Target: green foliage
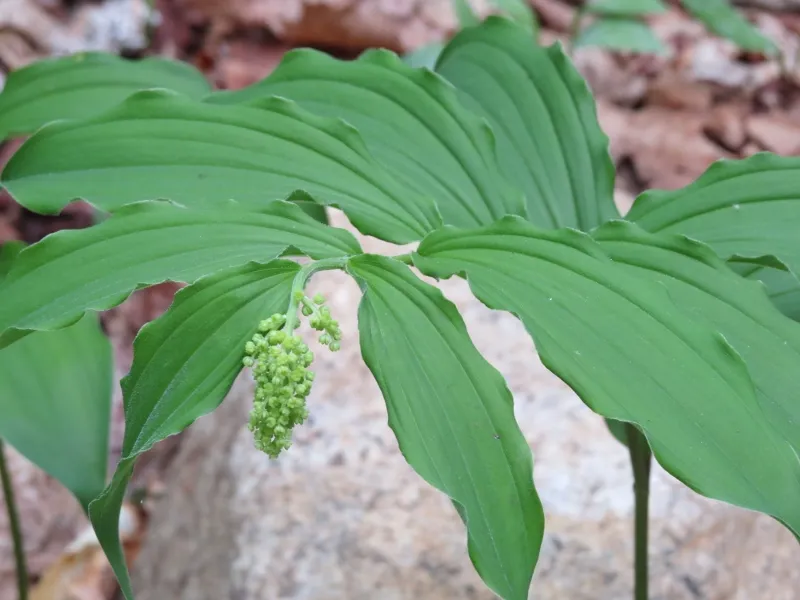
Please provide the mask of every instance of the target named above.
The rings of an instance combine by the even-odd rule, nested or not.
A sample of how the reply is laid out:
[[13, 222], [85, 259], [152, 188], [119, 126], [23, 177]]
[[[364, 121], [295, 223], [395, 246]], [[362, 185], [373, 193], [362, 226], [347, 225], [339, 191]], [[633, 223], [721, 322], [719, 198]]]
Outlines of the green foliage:
[[[579, 10], [573, 42], [575, 47], [596, 46], [623, 51], [663, 54], [668, 50], [644, 21], [639, 19], [667, 10], [662, 0], [590, 0]], [[775, 44], [750, 23], [726, 0], [681, 0], [682, 5], [689, 13], [700, 21], [713, 33], [729, 39], [745, 50], [774, 55], [778, 50]], [[598, 15], [596, 19], [584, 28], [579, 27], [584, 14]]]
[[575, 48], [587, 46], [605, 47], [614, 50], [647, 54], [666, 54], [667, 50], [663, 43], [657, 38], [652, 30], [644, 22], [622, 17], [603, 17], [595, 20], [581, 31], [573, 43]]
[[58, 232], [22, 252], [0, 288], [0, 294], [5, 300], [0, 307], [0, 344], [9, 343], [19, 331], [60, 328], [74, 322], [87, 310], [106, 310], [119, 304], [135, 289], [169, 280], [191, 282], [205, 274], [251, 261], [269, 260], [292, 248], [317, 259], [357, 252], [359, 245], [349, 233], [322, 225], [291, 204], [280, 202], [269, 204], [262, 209], [249, 210], [232, 203], [224, 203], [219, 208], [187, 209], [164, 202], [147, 202], [130, 205], [102, 223], [89, 229]]
[[471, 7], [469, 0], [453, 0], [454, 7], [458, 21], [461, 27], [469, 27], [477, 25], [480, 23], [479, 19]]
[[384, 257], [365, 255], [351, 259], [346, 269], [364, 284], [365, 293], [359, 309], [359, 328], [363, 357], [381, 387], [389, 412], [389, 421], [405, 458], [425, 480], [446, 493], [457, 505], [468, 529], [470, 557], [486, 583], [504, 599], [526, 599], [544, 528], [542, 509], [531, 480], [532, 464], [531, 453], [514, 419], [512, 397], [500, 374], [486, 362], [473, 346], [457, 309], [436, 289], [422, 282], [405, 265]]
[[682, 4], [688, 12], [700, 21], [712, 32], [720, 36], [731, 40], [743, 49], [770, 55], [776, 54], [778, 50], [774, 43], [766, 37], [743, 17], [731, 4], [728, 0], [680, 0]]
[[720, 256], [727, 259], [735, 257], [753, 259], [765, 256], [774, 256], [796, 274], [800, 273], [800, 246], [796, 243], [800, 217], [797, 207], [800, 196], [800, 159], [763, 153], [738, 161], [722, 160], [715, 163], [695, 182], [684, 188], [672, 191], [650, 190], [637, 198], [627, 217], [648, 231], [683, 234], [705, 242]]
[[707, 246], [683, 237], [647, 234], [631, 224], [618, 222], [605, 225], [595, 232], [594, 236], [616, 264], [626, 266], [639, 277], [650, 278], [666, 288], [671, 300], [700, 323], [708, 323], [716, 329], [744, 360], [754, 384], [761, 416], [800, 454], [800, 404], [797, 400], [797, 377], [794, 365], [800, 364], [800, 325], [780, 314], [766, 298], [761, 285], [737, 277]]
[[[671, 191], [650, 190], [638, 197], [627, 217], [649, 231], [682, 234], [706, 243], [721, 257], [735, 261], [766, 262], [765, 269], [748, 269], [748, 277], [759, 278], [760, 273], [772, 296], [779, 297], [784, 309], [791, 315], [800, 312], [800, 302], [796, 302], [798, 286], [795, 278], [800, 272], [800, 247], [797, 243], [797, 232], [800, 225], [800, 213], [798, 209], [800, 177], [800, 159], [762, 153], [740, 161], [717, 161], [697, 181], [682, 189]], [[781, 273], [786, 268], [792, 275]]]
[[[776, 516], [800, 534], [800, 460], [764, 413], [747, 366], [744, 361], [714, 322], [696, 318], [696, 313], [676, 300], [671, 288], [665, 291], [662, 278], [680, 278], [686, 257], [679, 251], [659, 255], [652, 265], [642, 260], [644, 272], [633, 274], [587, 236], [571, 230], [545, 231], [511, 217], [479, 230], [441, 230], [425, 238], [413, 260], [424, 273], [441, 278], [464, 272], [475, 295], [490, 307], [517, 314], [531, 334], [544, 364], [574, 389], [591, 408], [607, 418], [638, 424], [646, 435], [656, 457], [665, 468], [700, 493]], [[616, 222], [597, 232], [599, 239], [637, 235], [633, 225]], [[691, 290], [693, 300], [707, 313], [723, 309], [713, 293]], [[671, 242], [670, 237], [637, 238], [636, 257]], [[536, 277], [521, 278], [519, 273], [536, 273]], [[759, 343], [760, 351], [767, 353], [767, 345]], [[772, 308], [775, 317], [787, 321]]]
[[500, 173], [491, 133], [483, 122], [461, 106], [452, 87], [433, 73], [411, 69], [391, 53], [379, 50], [367, 52], [356, 61], [341, 61], [311, 50], [298, 50], [288, 54], [278, 68], [265, 80], [237, 92], [222, 92], [212, 97], [210, 101], [229, 104], [261, 102], [273, 95], [289, 98], [308, 110], [331, 117], [343, 119], [357, 128], [366, 143], [369, 153], [406, 186], [408, 195], [435, 199], [445, 223], [460, 226], [474, 226], [491, 222], [506, 214], [524, 214], [524, 200], [520, 191], [510, 186]]
[[[295, 329], [304, 316], [331, 350], [338, 350], [341, 332], [321, 298], [305, 296], [306, 282], [320, 269], [344, 269], [362, 286], [359, 326], [362, 353], [386, 400], [392, 427], [406, 460], [423, 478], [452, 499], [467, 528], [470, 557], [488, 586], [505, 599], [526, 599], [542, 538], [545, 518], [532, 479], [532, 455], [514, 419], [512, 397], [502, 378], [474, 348], [456, 308], [408, 267], [434, 277], [466, 276], [476, 296], [491, 308], [515, 313], [530, 332], [543, 361], [597, 413], [613, 421], [621, 441], [640, 428], [658, 461], [678, 479], [704, 495], [770, 514], [800, 536], [800, 403], [797, 399], [800, 326], [782, 314], [800, 317], [798, 161], [767, 155], [717, 164], [685, 190], [644, 193], [623, 222], [613, 204], [614, 169], [589, 90], [560, 47], [539, 48], [527, 28], [499, 17], [458, 33], [437, 58], [437, 73], [412, 68], [387, 51], [374, 51], [348, 63], [307, 50], [292, 52], [269, 78], [239, 92], [213, 94], [206, 99], [151, 89], [117, 102], [89, 96], [78, 119], [49, 125], [34, 134], [4, 169], [0, 181], [21, 204], [39, 212], [54, 213], [78, 197], [111, 212], [111, 218], [86, 230], [56, 233], [1, 264], [11, 267], [0, 289], [0, 357], [25, 351], [26, 345], [92, 326], [95, 343], [102, 337], [85, 313], [115, 307], [135, 289], [167, 280], [188, 282], [165, 315], [143, 327], [136, 339], [132, 369], [122, 383], [126, 424], [121, 462], [105, 491], [97, 459], [107, 405], [77, 424], [64, 417], [36, 428], [55, 412], [38, 402], [1, 421], [15, 430], [42, 433], [40, 460], [62, 466], [65, 481], [81, 463], [87, 483], [68, 482], [83, 502], [128, 600], [134, 598], [117, 534], [120, 509], [137, 456], [219, 406], [243, 366], [251, 369], [257, 385], [249, 424], [257, 447], [277, 457], [314, 406], [308, 403], [313, 355]], [[415, 253], [394, 258], [364, 254], [352, 234], [322, 224], [304, 212], [339, 206], [362, 232], [393, 242], [421, 241]], [[594, 26], [644, 27], [637, 21], [619, 21], [661, 9], [661, 2], [597, 1], [589, 8], [601, 17]], [[92, 458], [61, 452], [55, 428], [65, 423], [91, 440]], [[29, 93], [40, 80], [19, 78], [0, 100]], [[59, 345], [53, 364], [90, 355], [71, 342], [68, 353]], [[13, 375], [42, 356], [39, 350], [10, 364]], [[54, 104], [39, 111], [40, 123], [58, 117]], [[647, 472], [648, 454], [639, 449], [638, 477]], [[302, 265], [285, 259], [302, 255], [311, 259]]]
[[[539, 25], [538, 20], [528, 0], [490, 0], [491, 5], [502, 14], [510, 19], [518, 25], [524, 28], [535, 37], [538, 33]], [[480, 20], [471, 7], [469, 0], [453, 0], [453, 5], [460, 28], [476, 26], [480, 24]]]
[[[105, 487], [112, 380], [112, 355], [109, 342], [101, 332], [96, 318], [88, 316], [65, 330], [34, 333], [0, 352], [0, 436], [31, 461], [56, 479], [72, 492], [84, 508]], [[20, 248], [15, 244], [5, 244], [0, 252], [0, 274], [5, 275]]]
[[421, 47], [403, 56], [403, 61], [412, 68], [421, 68], [434, 69], [436, 62], [439, 56], [444, 48], [444, 44], [438, 43], [432, 43]]
[[772, 266], [755, 264], [748, 261], [740, 261], [736, 259], [732, 259], [727, 262], [731, 268], [745, 278], [760, 281], [765, 285], [771, 301], [785, 315], [800, 322], [800, 282], [796, 276], [784, 268], [777, 268]]
[[516, 23], [524, 28], [535, 37], [538, 35], [539, 25], [536, 15], [533, 11], [529, 0], [490, 0], [492, 5], [506, 15]]
[[89, 512], [92, 523], [128, 598], [134, 598], [119, 541], [118, 521], [125, 490], [137, 457], [158, 442], [183, 430], [199, 417], [212, 411], [221, 403], [242, 367], [242, 347], [252, 337], [262, 316], [284, 310], [288, 304], [293, 278], [299, 270], [298, 264], [287, 261], [274, 261], [266, 264], [250, 263], [223, 270], [198, 280], [178, 293], [173, 304], [165, 314], [142, 329], [134, 343], [134, 360], [130, 373], [122, 381], [126, 423], [122, 457], [109, 487], [90, 505]]
[[147, 88], [167, 88], [194, 98], [201, 98], [209, 93], [210, 87], [202, 74], [185, 64], [159, 58], [131, 61], [100, 53], [85, 53], [38, 62], [10, 74], [0, 97], [0, 141], [10, 136], [28, 134], [53, 120], [90, 117], [114, 106], [134, 92]]
[[488, 120], [493, 129], [503, 174], [526, 193], [529, 219], [544, 227], [573, 227], [588, 230], [618, 215], [613, 202], [614, 167], [608, 152], [608, 139], [598, 126], [594, 102], [587, 86], [558, 44], [545, 49], [534, 45], [524, 31], [503, 19], [491, 18], [482, 27], [465, 30], [452, 40], [440, 57], [437, 70], [459, 89], [461, 102]]
[[270, 98], [245, 106], [225, 107], [191, 100], [171, 92], [147, 91], [134, 95], [110, 111], [92, 119], [51, 124], [25, 143], [4, 169], [0, 181], [21, 204], [36, 212], [56, 213], [77, 196], [110, 211], [130, 202], [165, 198], [189, 206], [213, 206], [232, 198], [250, 206], [290, 197], [295, 190], [303, 190], [322, 203], [341, 207], [363, 233], [378, 235], [394, 242], [408, 242], [437, 227], [441, 221], [433, 202], [401, 185], [372, 158], [355, 129], [341, 122], [312, 115], [284, 99]]
[[639, 17], [666, 12], [666, 7], [662, 0], [589, 0], [585, 6], [588, 13], [605, 16], [624, 17]]

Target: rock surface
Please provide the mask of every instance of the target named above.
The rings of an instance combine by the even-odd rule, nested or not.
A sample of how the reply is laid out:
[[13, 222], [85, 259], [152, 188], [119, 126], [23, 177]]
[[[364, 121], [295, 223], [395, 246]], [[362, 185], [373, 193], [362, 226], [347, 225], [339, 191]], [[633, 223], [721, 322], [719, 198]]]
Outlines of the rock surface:
[[[314, 279], [311, 290], [325, 292], [345, 334], [340, 354], [318, 353], [316, 388], [310, 399], [311, 422], [298, 430], [292, 450], [273, 463], [255, 450], [245, 425], [252, 388], [241, 379], [219, 411], [193, 425], [166, 479], [170, 482], [161, 503], [156, 505], [148, 538], [135, 571], [139, 600], [262, 600], [356, 600], [489, 599], [493, 597], [474, 572], [467, 555], [464, 529], [446, 497], [429, 487], [405, 464], [387, 424], [386, 410], [377, 387], [359, 356], [356, 328], [357, 286], [341, 273], [323, 273]], [[547, 532], [531, 593], [540, 598], [587, 600], [631, 597], [632, 517], [631, 478], [625, 450], [605, 431], [605, 425], [562, 383], [542, 367], [522, 326], [508, 314], [490, 312], [472, 298], [464, 281], [446, 281], [440, 285], [462, 311], [476, 345], [507, 378], [514, 393], [518, 418], [535, 454], [535, 479], [547, 513]], [[769, 518], [703, 499], [657, 468], [652, 485], [652, 599], [795, 600], [800, 589], [800, 548], [789, 533]]]

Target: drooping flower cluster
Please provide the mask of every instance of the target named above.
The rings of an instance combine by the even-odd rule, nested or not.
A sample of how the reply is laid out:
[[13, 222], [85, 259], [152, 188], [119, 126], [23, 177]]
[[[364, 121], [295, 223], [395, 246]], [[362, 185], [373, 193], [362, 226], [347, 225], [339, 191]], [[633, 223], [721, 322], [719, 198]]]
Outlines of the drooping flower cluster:
[[305, 316], [310, 316], [309, 323], [313, 329], [323, 332], [319, 339], [320, 343], [328, 346], [331, 351], [338, 351], [340, 348], [341, 332], [338, 322], [332, 318], [328, 306], [323, 306], [325, 299], [318, 293], [311, 302], [307, 298], [303, 298], [303, 307], [302, 311]]
[[[292, 334], [292, 327], [287, 321], [287, 315], [275, 314], [259, 323], [258, 332], [245, 345], [244, 366], [251, 368], [256, 382], [254, 404], [250, 414], [248, 428], [253, 434], [256, 447], [273, 458], [290, 447], [292, 430], [308, 418], [306, 399], [311, 390], [314, 374], [308, 368], [314, 360], [314, 355], [300, 337]], [[318, 295], [313, 302], [300, 293], [296, 299], [302, 306], [303, 315], [310, 316], [311, 327], [324, 332], [319, 339], [333, 351], [338, 350], [341, 333], [338, 323], [331, 318], [328, 308], [321, 304], [325, 301]]]

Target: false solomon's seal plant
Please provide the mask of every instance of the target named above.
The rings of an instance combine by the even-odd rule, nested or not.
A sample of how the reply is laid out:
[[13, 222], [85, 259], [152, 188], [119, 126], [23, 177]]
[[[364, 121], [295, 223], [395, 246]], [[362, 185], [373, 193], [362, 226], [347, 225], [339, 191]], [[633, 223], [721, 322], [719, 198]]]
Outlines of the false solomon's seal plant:
[[[646, 598], [647, 483], [651, 454], [673, 475], [700, 494], [765, 513], [800, 535], [800, 326], [792, 319], [800, 317], [800, 160], [764, 154], [740, 161], [721, 161], [685, 190], [644, 193], [624, 219], [613, 204], [614, 170], [590, 91], [559, 46], [537, 47], [529, 30], [497, 17], [459, 33], [444, 49], [433, 71], [412, 68], [388, 51], [371, 51], [348, 63], [309, 50], [292, 51], [270, 77], [242, 91], [209, 93], [198, 74], [156, 62], [134, 63], [99, 56], [59, 59], [12, 75], [0, 100], [0, 132], [29, 132], [37, 111], [63, 119], [40, 128], [19, 150], [2, 172], [2, 185], [27, 209], [52, 215], [78, 197], [111, 215], [87, 230], [57, 232], [18, 254], [0, 288], [0, 345], [12, 347], [30, 332], [61, 329], [89, 312], [110, 309], [139, 288], [167, 280], [187, 282], [165, 314], [143, 328], [135, 341], [133, 366], [123, 381], [126, 427], [121, 459], [107, 487], [87, 503], [88, 514], [129, 600], [133, 598], [116, 526], [136, 457], [219, 406], [242, 367], [250, 370], [257, 384], [249, 423], [256, 447], [275, 457], [289, 448], [292, 433], [322, 399], [311, 395], [313, 356], [296, 327], [306, 317], [330, 350], [338, 350], [342, 333], [321, 298], [308, 298], [305, 285], [316, 271], [340, 268], [357, 281], [363, 294], [358, 312], [361, 351], [385, 398], [392, 428], [405, 458], [422, 477], [450, 497], [465, 523], [470, 558], [487, 585], [505, 600], [526, 599], [546, 524], [534, 484], [532, 454], [514, 418], [511, 394], [500, 374], [475, 350], [456, 307], [414, 271], [436, 278], [464, 277], [484, 305], [516, 314], [533, 338], [542, 361], [608, 422], [631, 452], [636, 484], [636, 596]], [[360, 232], [397, 244], [419, 242], [410, 255], [365, 255], [353, 234], [322, 223], [319, 206], [339, 207]]]

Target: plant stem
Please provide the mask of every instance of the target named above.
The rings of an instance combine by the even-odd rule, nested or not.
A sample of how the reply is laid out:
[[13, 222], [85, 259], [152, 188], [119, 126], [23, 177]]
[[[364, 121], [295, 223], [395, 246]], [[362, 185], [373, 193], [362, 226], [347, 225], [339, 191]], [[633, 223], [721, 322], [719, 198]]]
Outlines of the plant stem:
[[645, 437], [636, 427], [630, 424], [626, 424], [627, 439], [634, 479], [635, 516], [634, 527], [634, 550], [635, 554], [634, 569], [634, 600], [648, 600], [648, 531], [649, 509], [649, 488], [652, 453]]
[[18, 594], [19, 600], [28, 600], [28, 580], [22, 533], [11, 479], [6, 462], [3, 439], [0, 439], [0, 475], [12, 538], [16, 565]]
[[306, 264], [299, 270], [293, 281], [292, 289], [286, 316], [286, 322], [283, 328], [289, 335], [296, 329], [299, 320], [297, 314], [298, 309], [303, 300], [303, 292], [310, 278], [317, 272], [327, 270], [342, 269], [347, 263], [349, 257], [334, 257], [320, 260]]

